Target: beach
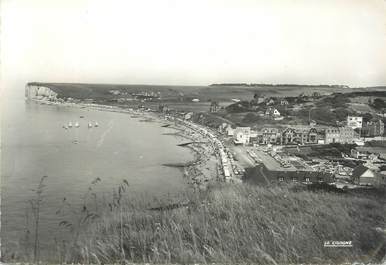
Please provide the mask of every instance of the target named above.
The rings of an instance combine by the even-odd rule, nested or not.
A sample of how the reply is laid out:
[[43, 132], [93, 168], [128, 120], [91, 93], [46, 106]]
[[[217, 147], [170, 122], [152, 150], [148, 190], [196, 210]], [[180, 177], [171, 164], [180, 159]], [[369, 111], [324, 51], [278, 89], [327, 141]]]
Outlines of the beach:
[[135, 110], [131, 108], [124, 108], [116, 106], [82, 103], [69, 103], [49, 102], [41, 100], [32, 100], [41, 104], [56, 105], [66, 107], [87, 109], [101, 111], [124, 113], [128, 114], [132, 118], [136, 118], [143, 122], [156, 122], [161, 124], [160, 126], [167, 124], [169, 128], [175, 130], [175, 132], [167, 134], [185, 139], [190, 143], [181, 147], [190, 149], [194, 155], [194, 160], [181, 164], [170, 164], [165, 166], [178, 167], [183, 171], [184, 177], [188, 179], [188, 183], [192, 185], [194, 188], [205, 189], [207, 185], [210, 181], [215, 181], [220, 179], [219, 160], [219, 155], [212, 137], [206, 134], [202, 134], [202, 130], [206, 130], [208, 128], [195, 127], [199, 125], [192, 127], [186, 121], [166, 114], [153, 112], [141, 109]]

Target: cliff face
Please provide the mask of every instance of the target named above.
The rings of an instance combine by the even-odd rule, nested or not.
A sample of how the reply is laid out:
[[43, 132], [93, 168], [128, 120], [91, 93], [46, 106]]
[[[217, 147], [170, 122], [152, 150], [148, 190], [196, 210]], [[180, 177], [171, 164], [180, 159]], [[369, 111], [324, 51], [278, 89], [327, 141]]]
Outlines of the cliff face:
[[43, 86], [27, 84], [25, 88], [25, 96], [27, 99], [36, 100], [56, 101], [57, 100], [57, 96], [58, 94], [50, 89], [50, 88]]

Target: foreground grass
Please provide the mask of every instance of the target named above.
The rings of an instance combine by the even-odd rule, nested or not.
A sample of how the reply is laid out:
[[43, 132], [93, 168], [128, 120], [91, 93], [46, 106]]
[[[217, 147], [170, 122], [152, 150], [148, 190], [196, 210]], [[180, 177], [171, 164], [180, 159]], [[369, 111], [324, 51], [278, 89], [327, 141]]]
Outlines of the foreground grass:
[[[378, 197], [320, 192], [311, 192], [301, 189], [296, 190], [286, 187], [253, 187], [245, 185], [216, 185], [204, 192], [182, 195], [192, 203], [188, 206], [168, 211], [150, 211], [140, 202], [133, 201], [122, 203], [122, 206], [107, 212], [80, 235], [75, 247], [67, 257], [67, 261], [87, 263], [111, 263], [124, 261], [137, 262], [166, 263], [234, 263], [243, 262], [265, 264], [298, 263], [337, 263], [359, 261], [380, 261], [385, 254], [385, 237], [378, 227], [385, 229], [386, 211], [384, 194]], [[323, 244], [325, 240], [353, 241], [353, 248], [324, 248]]]

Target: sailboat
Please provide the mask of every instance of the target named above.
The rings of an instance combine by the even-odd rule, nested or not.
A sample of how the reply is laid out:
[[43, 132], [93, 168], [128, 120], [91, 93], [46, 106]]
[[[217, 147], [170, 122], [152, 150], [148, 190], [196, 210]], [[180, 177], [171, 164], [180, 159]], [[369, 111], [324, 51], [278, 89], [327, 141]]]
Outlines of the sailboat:
[[75, 125], [75, 127], [79, 128], [78, 127], [80, 126], [78, 122], [76, 122]]
[[97, 121], [96, 121], [95, 120], [95, 125], [93, 126], [98, 127], [99, 125]]
[[72, 128], [72, 122], [71, 121], [68, 123], [68, 127], [71, 128]]

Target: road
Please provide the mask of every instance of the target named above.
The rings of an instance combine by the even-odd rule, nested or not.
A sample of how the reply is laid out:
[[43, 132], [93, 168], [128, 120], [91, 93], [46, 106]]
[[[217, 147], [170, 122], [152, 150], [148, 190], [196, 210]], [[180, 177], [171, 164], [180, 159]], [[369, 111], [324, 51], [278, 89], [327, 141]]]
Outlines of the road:
[[247, 152], [247, 149], [243, 146], [239, 146], [231, 145], [229, 147], [232, 153], [235, 154], [236, 161], [235, 162], [241, 167], [245, 169], [246, 168], [248, 168], [256, 166], [256, 164], [252, 159]]
[[[281, 164], [274, 159], [274, 158], [260, 150], [253, 149], [253, 151], [256, 155], [258, 159], [262, 160], [264, 164], [269, 170], [273, 170], [277, 171], [279, 170], [283, 170], [285, 169], [280, 165]], [[284, 170], [289, 170], [290, 169], [286, 169]]]

